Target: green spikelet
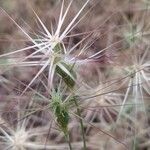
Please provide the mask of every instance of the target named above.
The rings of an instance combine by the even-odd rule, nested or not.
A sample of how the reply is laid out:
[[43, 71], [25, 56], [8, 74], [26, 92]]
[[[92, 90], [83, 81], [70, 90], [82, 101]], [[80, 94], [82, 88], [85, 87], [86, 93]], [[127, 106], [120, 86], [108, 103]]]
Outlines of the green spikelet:
[[69, 116], [68, 110], [64, 103], [62, 101], [61, 95], [58, 93], [54, 91], [52, 93], [52, 106], [54, 113], [54, 114], [56, 118], [57, 124], [58, 122], [59, 127], [64, 133], [65, 135], [68, 130]]

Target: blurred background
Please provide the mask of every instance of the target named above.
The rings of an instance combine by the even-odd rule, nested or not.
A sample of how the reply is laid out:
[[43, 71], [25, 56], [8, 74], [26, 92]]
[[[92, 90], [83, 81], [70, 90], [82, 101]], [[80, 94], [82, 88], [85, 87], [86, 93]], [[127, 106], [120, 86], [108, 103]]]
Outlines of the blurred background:
[[[89, 35], [87, 39], [81, 43], [81, 46], [87, 43], [91, 46], [80, 57], [80, 59], [87, 58], [92, 54], [104, 50], [100, 57], [96, 57], [88, 64], [84, 64], [77, 68], [80, 75], [78, 81], [83, 81], [87, 85], [80, 90], [79, 95], [84, 93], [86, 94], [95, 93], [95, 97], [89, 100], [82, 101], [81, 108], [82, 116], [85, 121], [85, 129], [87, 144], [89, 150], [108, 150], [112, 149], [119, 150], [127, 149], [119, 142], [126, 144], [130, 150], [150, 150], [150, 89], [150, 55], [149, 51], [150, 35], [150, 0], [90, 0], [88, 4], [80, 15], [77, 21], [81, 19], [75, 28], [69, 34], [70, 37], [64, 40], [65, 44], [69, 47], [73, 46]], [[40, 35], [43, 30], [34, 13], [35, 11], [49, 31], [56, 30], [58, 22], [62, 0], [0, 0], [0, 55], [6, 53], [14, 51], [25, 47], [31, 45], [31, 43], [22, 31], [16, 25], [14, 21], [29, 34], [33, 37]], [[0, 110], [2, 123], [1, 128], [5, 128], [10, 135], [9, 129], [11, 125], [14, 131], [20, 120], [13, 120], [17, 117], [18, 111], [21, 116], [27, 116], [21, 110], [26, 109], [31, 100], [39, 98], [33, 90], [26, 92], [24, 96], [20, 97], [20, 95], [26, 85], [31, 81], [38, 71], [38, 67], [17, 67], [9, 64], [18, 61], [18, 58], [22, 58], [28, 55], [35, 50], [31, 49], [30, 50], [7, 57], [0, 57]], [[53, 130], [49, 133], [49, 127], [53, 117], [51, 112], [44, 111], [40, 111], [26, 118], [26, 129], [35, 128], [34, 132], [43, 132], [33, 137], [30, 141], [39, 143], [42, 141], [41, 145], [45, 145], [45, 149], [67, 149], [63, 135], [53, 124]], [[76, 117], [72, 116], [69, 127], [74, 150], [82, 150], [82, 144], [79, 126]], [[70, 21], [78, 12], [87, 0], [74, 0], [64, 23], [62, 30], [64, 30]], [[31, 88], [41, 93], [45, 96], [47, 94], [44, 90], [40, 80], [46, 81], [43, 77], [32, 84]], [[34, 108], [42, 107], [47, 103], [39, 100], [37, 104], [32, 104]], [[0, 138], [0, 148], [5, 149], [8, 147], [3, 143], [3, 138]], [[66, 9], [71, 0], [64, 0], [64, 8]], [[39, 147], [25, 147], [24, 150], [41, 148]], [[1, 129], [0, 137], [5, 136]], [[76, 54], [81, 49], [79, 45]], [[77, 35], [71, 37], [70, 35]], [[55, 147], [49, 147], [53, 145]]]

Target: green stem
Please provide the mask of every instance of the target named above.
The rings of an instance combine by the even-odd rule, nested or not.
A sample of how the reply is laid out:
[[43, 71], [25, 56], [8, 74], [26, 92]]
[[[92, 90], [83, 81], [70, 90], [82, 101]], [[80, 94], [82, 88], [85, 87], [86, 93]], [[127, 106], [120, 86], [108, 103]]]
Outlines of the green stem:
[[67, 143], [68, 141], [69, 149], [72, 150], [71, 142], [69, 133], [68, 130], [65, 134], [64, 132]]
[[84, 131], [84, 127], [83, 122], [81, 118], [81, 112], [79, 108], [79, 106], [75, 98], [74, 101], [74, 102], [77, 108], [77, 114], [80, 118], [79, 117], [80, 124], [82, 135], [83, 145], [83, 149], [86, 150], [87, 150], [85, 136]]

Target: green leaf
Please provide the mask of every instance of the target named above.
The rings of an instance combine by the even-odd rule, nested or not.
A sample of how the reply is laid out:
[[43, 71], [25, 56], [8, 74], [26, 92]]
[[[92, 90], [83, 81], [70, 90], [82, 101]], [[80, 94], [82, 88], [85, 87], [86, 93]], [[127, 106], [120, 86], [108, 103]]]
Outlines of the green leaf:
[[75, 84], [75, 80], [76, 76], [75, 72], [73, 71], [73, 67], [68, 65], [64, 63], [59, 63], [56, 67], [56, 73], [57, 73], [61, 76], [63, 80], [66, 84], [68, 87], [73, 88]]

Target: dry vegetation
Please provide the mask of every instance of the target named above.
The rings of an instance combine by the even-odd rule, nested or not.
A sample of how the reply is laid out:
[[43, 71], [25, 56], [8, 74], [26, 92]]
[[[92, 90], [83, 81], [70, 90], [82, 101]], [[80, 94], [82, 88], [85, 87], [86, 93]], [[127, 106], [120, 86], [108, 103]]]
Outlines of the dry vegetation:
[[132, 150], [150, 150], [150, 45], [150, 0], [54, 0], [0, 0], [0, 150], [65, 150], [69, 149], [76, 150], [112, 150], [123, 150], [127, 149]]

